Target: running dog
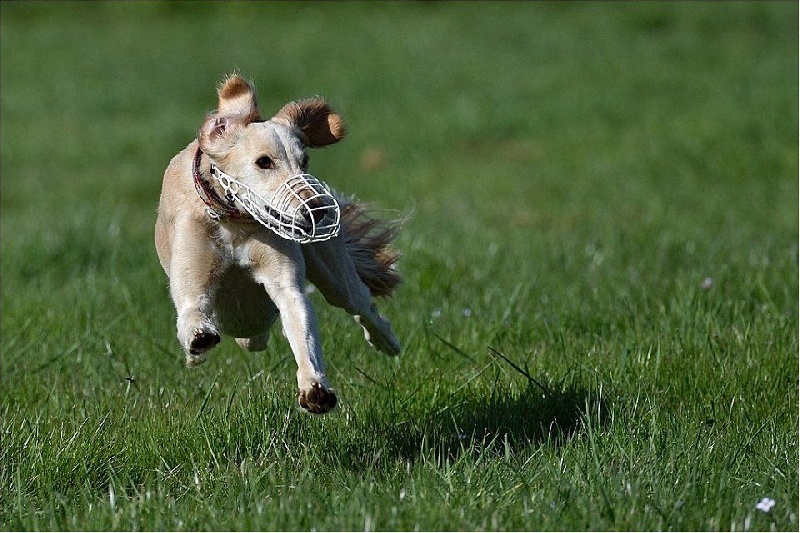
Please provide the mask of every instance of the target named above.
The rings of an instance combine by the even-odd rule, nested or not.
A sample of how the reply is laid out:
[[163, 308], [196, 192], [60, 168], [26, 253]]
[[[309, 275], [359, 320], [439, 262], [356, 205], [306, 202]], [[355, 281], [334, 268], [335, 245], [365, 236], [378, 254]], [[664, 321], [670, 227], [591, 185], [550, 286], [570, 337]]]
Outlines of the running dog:
[[196, 139], [172, 159], [164, 175], [155, 230], [155, 245], [162, 266], [169, 279], [169, 290], [177, 312], [177, 336], [190, 367], [202, 363], [206, 353], [221, 341], [220, 334], [231, 335], [244, 350], [259, 351], [266, 349], [269, 332], [278, 315], [296, 361], [299, 406], [316, 415], [333, 409], [338, 400], [326, 377], [316, 317], [304, 287], [309, 280], [330, 304], [348, 311], [363, 328], [366, 340], [376, 349], [394, 356], [402, 350], [389, 322], [378, 311], [371, 297], [391, 295], [402, 280], [395, 268], [399, 255], [390, 246], [397, 233], [398, 223], [370, 217], [362, 204], [331, 191], [307, 172], [307, 150], [340, 142], [346, 132], [342, 118], [321, 97], [287, 103], [269, 120], [262, 119], [253, 85], [238, 75], [230, 75], [218, 86], [218, 109], [203, 120]]

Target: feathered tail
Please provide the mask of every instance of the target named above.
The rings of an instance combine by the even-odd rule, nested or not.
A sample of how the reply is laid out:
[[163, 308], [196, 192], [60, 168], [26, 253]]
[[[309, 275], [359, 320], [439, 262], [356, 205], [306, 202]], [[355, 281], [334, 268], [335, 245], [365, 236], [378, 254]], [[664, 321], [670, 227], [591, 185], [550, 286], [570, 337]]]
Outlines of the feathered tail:
[[399, 232], [402, 220], [386, 220], [370, 216], [365, 205], [351, 200], [339, 201], [342, 210], [341, 222], [347, 250], [355, 265], [358, 275], [367, 286], [373, 296], [391, 296], [394, 291], [402, 282], [402, 277], [396, 269], [396, 264], [402, 255], [391, 248], [391, 244]]

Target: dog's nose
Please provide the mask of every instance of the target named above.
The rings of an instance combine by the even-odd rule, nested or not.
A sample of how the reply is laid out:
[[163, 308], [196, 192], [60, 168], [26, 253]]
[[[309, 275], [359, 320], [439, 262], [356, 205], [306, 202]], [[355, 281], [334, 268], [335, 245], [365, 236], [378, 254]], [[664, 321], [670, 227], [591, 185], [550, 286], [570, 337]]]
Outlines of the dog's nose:
[[324, 201], [318, 198], [307, 201], [308, 209], [312, 219], [317, 226], [325, 220], [330, 218], [331, 210], [334, 206], [330, 203]]
[[309, 224], [313, 222], [317, 226], [331, 216], [332, 212], [337, 206], [335, 199], [329, 193], [322, 183], [312, 176], [304, 174], [302, 179], [292, 184], [292, 189], [299, 200], [301, 205], [299, 213]]
[[281, 198], [281, 202], [275, 202], [284, 206], [284, 212], [291, 212], [290, 217], [292, 221], [290, 230], [292, 234], [297, 234], [295, 240], [308, 241], [324, 240], [338, 234], [340, 221], [340, 212], [338, 203], [326, 186], [313, 176], [306, 174], [300, 174], [292, 177], [284, 183], [276, 198]]
[[315, 198], [305, 202], [296, 214], [299, 219], [296, 222], [309, 236], [327, 232], [338, 224], [338, 216], [337, 218], [338, 207], [335, 203], [331, 203]]

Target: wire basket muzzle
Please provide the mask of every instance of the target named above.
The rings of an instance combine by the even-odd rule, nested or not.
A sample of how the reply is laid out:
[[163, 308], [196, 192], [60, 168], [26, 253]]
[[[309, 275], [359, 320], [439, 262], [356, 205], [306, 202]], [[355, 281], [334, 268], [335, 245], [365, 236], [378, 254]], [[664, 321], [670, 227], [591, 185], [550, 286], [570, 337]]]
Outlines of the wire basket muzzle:
[[282, 183], [268, 200], [250, 187], [226, 174], [216, 167], [212, 167], [212, 173], [224, 189], [227, 200], [232, 203], [237, 202], [256, 220], [279, 236], [300, 243], [318, 242], [330, 239], [338, 235], [340, 231], [340, 206], [325, 184], [311, 174], [299, 174], [291, 177]]
[[340, 206], [326, 185], [310, 174], [298, 174], [285, 181], [274, 194], [269, 204], [277, 213], [282, 222], [283, 229], [278, 235], [300, 242], [315, 242], [329, 239], [338, 235], [340, 228]]

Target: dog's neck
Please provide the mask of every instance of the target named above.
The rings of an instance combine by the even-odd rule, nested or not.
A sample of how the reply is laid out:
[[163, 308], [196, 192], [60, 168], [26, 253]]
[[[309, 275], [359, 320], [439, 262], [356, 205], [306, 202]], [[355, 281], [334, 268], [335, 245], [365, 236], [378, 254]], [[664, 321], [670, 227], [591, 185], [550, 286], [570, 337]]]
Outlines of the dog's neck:
[[[236, 219], [242, 221], [251, 221], [256, 222], [249, 213], [236, 207], [233, 198], [227, 197], [219, 184], [211, 177], [209, 171], [204, 174], [203, 170], [202, 159], [204, 154], [199, 145], [193, 158], [192, 169], [193, 181], [198, 194], [202, 201], [206, 204], [208, 213], [210, 217], [216, 220], [225, 219]], [[210, 160], [207, 166], [210, 168]]]

